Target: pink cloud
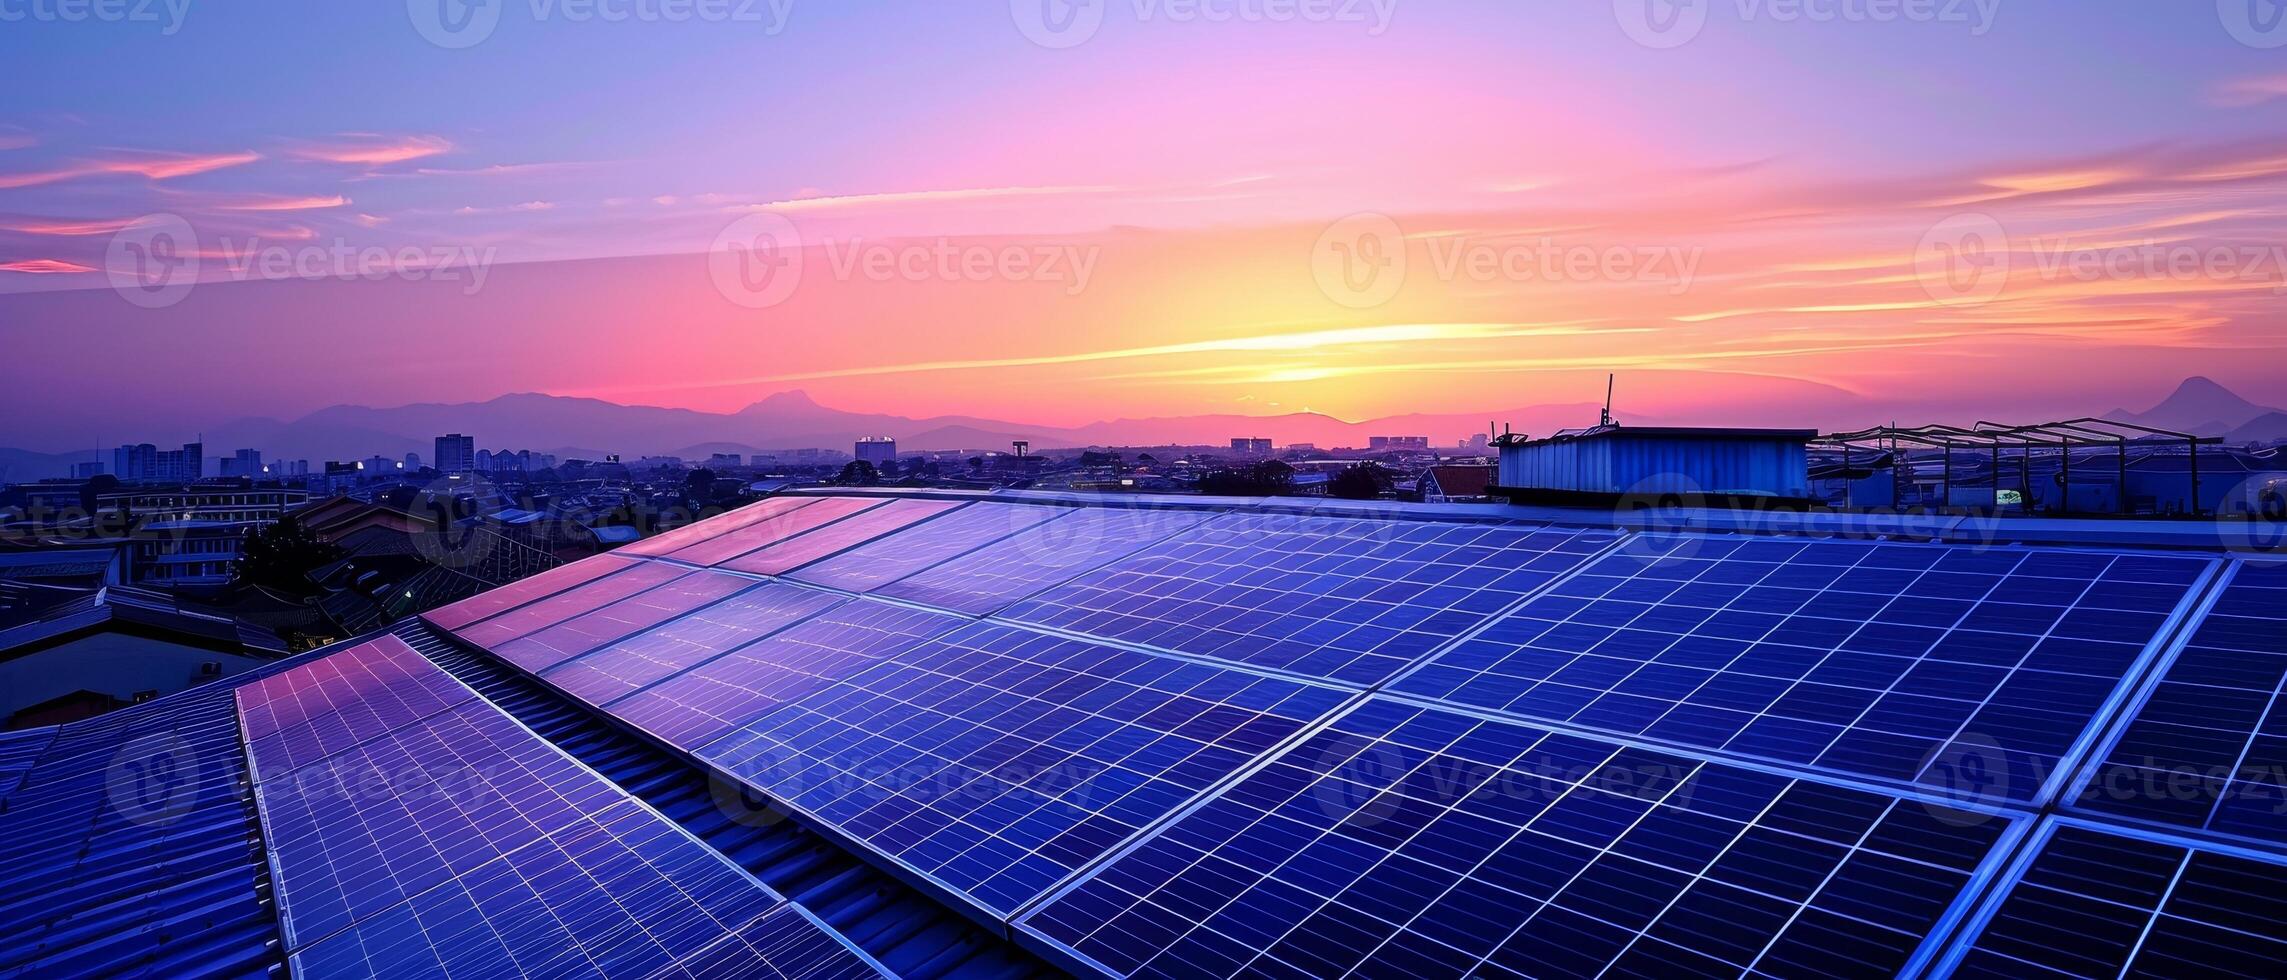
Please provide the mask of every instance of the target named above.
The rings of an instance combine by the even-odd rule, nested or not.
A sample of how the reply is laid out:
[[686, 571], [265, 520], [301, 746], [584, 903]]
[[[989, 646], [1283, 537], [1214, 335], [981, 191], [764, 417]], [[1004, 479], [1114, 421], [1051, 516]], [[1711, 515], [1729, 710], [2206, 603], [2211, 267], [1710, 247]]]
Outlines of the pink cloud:
[[344, 135], [336, 142], [302, 144], [288, 151], [291, 156], [310, 161], [367, 166], [381, 166], [443, 154], [453, 148], [452, 143], [441, 137], [425, 135], [391, 136], [355, 133]]
[[2258, 105], [2287, 96], [2287, 74], [2232, 79], [2218, 84], [2210, 91], [2210, 101], [2218, 105], [2229, 107], [2245, 107]]
[[352, 202], [347, 198], [339, 195], [284, 197], [261, 196], [257, 197], [242, 197], [210, 205], [218, 210], [235, 211], [293, 211], [327, 209], [345, 206]]
[[56, 274], [87, 273], [97, 271], [91, 267], [67, 261], [51, 259], [31, 259], [0, 263], [0, 271], [33, 274]]
[[139, 175], [154, 181], [193, 175], [245, 164], [260, 159], [260, 155], [252, 152], [209, 154], [190, 154], [149, 152], [108, 159], [76, 161], [65, 166], [43, 171], [0, 175], [0, 190], [36, 186], [86, 177], [105, 175]]
[[111, 234], [132, 223], [132, 219], [103, 219], [79, 221], [40, 219], [33, 219], [0, 226], [6, 230], [26, 234], [62, 236], [87, 236]]

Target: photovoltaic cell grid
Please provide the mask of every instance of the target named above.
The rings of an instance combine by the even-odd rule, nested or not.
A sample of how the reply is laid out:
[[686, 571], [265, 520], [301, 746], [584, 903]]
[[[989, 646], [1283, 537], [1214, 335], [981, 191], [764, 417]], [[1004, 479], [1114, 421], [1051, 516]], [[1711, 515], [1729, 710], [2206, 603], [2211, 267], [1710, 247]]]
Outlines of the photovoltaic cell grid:
[[296, 953], [292, 963], [300, 977], [499, 976], [645, 976], [705, 950], [777, 906], [778, 899], [633, 801], [624, 801], [410, 897]]
[[290, 947], [300, 948], [556, 832], [576, 825], [626, 797], [479, 699], [291, 773], [272, 775], [257, 785], [264, 827], [279, 876], [280, 905]]
[[2020, 877], [1997, 894], [1992, 912], [1950, 957], [1951, 977], [2065, 978], [2277, 976], [2287, 950], [2279, 925], [2287, 920], [2287, 866], [2246, 853], [2220, 851], [2185, 842], [2116, 835], [2076, 823], [2058, 822]]
[[1027, 529], [877, 589], [874, 593], [977, 616], [988, 615], [1011, 603], [1198, 524], [1207, 515], [1187, 511], [1091, 507]]
[[2287, 680], [2287, 569], [2241, 563], [2184, 646], [2163, 668], [2158, 682], [2096, 768], [2075, 803], [2080, 810], [2232, 835], [2274, 846], [2287, 844], [2287, 700], [2280, 695]]
[[864, 593], [1017, 532], [1079, 511], [1069, 508], [979, 501], [918, 526], [901, 530], [837, 556], [796, 569], [787, 576], [805, 582], [852, 592]]
[[1382, 682], [1439, 645], [1475, 627], [1618, 539], [1616, 532], [1556, 530], [1508, 524], [1463, 524], [1230, 513], [1009, 609], [1006, 618], [1266, 668], [1366, 685]]
[[879, 498], [835, 497], [810, 498], [810, 503], [710, 537], [667, 554], [670, 559], [701, 565], [715, 565], [882, 505], [885, 501]]
[[422, 614], [429, 622], [448, 630], [456, 630], [487, 617], [607, 575], [632, 567], [637, 563], [611, 555], [600, 555], [542, 572], [516, 582]]
[[708, 978], [762, 978], [766, 980], [857, 980], [884, 975], [883, 971], [799, 906], [788, 903], [702, 951], [689, 956], [655, 976], [660, 980], [704, 980]]
[[765, 712], [698, 753], [721, 769], [1005, 916], [1342, 705], [1347, 692], [1055, 637], [995, 624], [973, 623], [869, 665], [841, 682]]
[[962, 506], [960, 502], [919, 499], [894, 499], [834, 522], [764, 546], [756, 550], [722, 563], [722, 567], [753, 574], [778, 575]]
[[864, 667], [947, 631], [960, 621], [947, 615], [858, 599], [605, 705], [607, 712], [671, 745], [695, 751], [777, 705], [801, 699]]
[[491, 652], [513, 664], [535, 674], [601, 646], [654, 627], [756, 585], [752, 580], [713, 572], [699, 571], [673, 578], [660, 585], [523, 636], [491, 646]]
[[661, 556], [761, 521], [780, 516], [815, 502], [818, 497], [774, 497], [621, 547], [614, 553], [647, 556]]
[[451, 630], [457, 637], [480, 647], [491, 649], [691, 574], [692, 570], [678, 566], [649, 562], [635, 562], [622, 569], [556, 594], [512, 609], [476, 623]]
[[1960, 915], [1965, 888], [2019, 832], [2022, 818], [1968, 812], [1930, 803], [1658, 753], [1376, 697], [1025, 916], [1017, 924], [1119, 976], [1324, 976], [1489, 977], [1747, 975], [1887, 976], [1915, 968], [1930, 954], [1926, 938]]
[[2128, 675], [2212, 560], [2194, 557], [1686, 536], [1642, 536], [1393, 684], [1393, 691], [1690, 747], [1921, 785], [1993, 801], [2037, 799], [2067, 753], [2090, 732]]
[[475, 693], [438, 669], [396, 636], [383, 636], [312, 663], [237, 688], [234, 693], [242, 732], [258, 780], [285, 773], [475, 698]]
[[542, 679], [578, 699], [599, 707], [658, 681], [698, 665], [842, 602], [837, 596], [770, 581], [632, 637], [621, 640], [547, 669]]
[[[645, 975], [689, 964], [736, 961], [697, 957], [733, 943], [783, 900], [711, 850], [472, 693], [456, 707], [403, 723], [327, 755], [315, 748], [289, 754], [296, 758], [325, 757], [296, 769], [265, 771], [255, 789], [279, 891], [280, 917], [297, 976], [446, 975]], [[246, 704], [239, 724], [264, 739], [334, 741], [336, 732], [368, 730], [402, 704], [440, 700], [424, 676], [458, 683], [408, 648], [376, 641], [270, 678]], [[808, 943], [742, 947], [781, 970], [845, 970], [856, 954], [834, 937], [838, 953]], [[388, 702], [380, 712], [355, 705], [328, 719], [327, 707], [360, 692]]]

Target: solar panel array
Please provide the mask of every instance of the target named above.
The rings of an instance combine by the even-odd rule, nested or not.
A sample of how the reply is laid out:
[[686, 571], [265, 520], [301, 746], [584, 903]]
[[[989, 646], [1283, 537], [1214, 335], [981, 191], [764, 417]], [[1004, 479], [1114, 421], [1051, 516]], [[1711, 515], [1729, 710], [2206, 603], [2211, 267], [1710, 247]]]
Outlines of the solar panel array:
[[2287, 862], [2279, 857], [2156, 835], [2124, 835], [2082, 822], [2055, 821], [2046, 826], [2026, 862], [2011, 873], [1944, 966], [1950, 976], [2008, 978], [2233, 977], [2274, 977], [2287, 957], [2287, 941], [2279, 927], [2287, 921]]
[[947, 632], [865, 665], [837, 683], [768, 709], [697, 752], [701, 758], [1004, 916], [1336, 708], [1349, 697], [1340, 691], [1076, 641], [942, 615]]
[[1216, 518], [1195, 531], [1144, 550], [1007, 610], [1007, 618], [1262, 667], [1360, 684], [1379, 683], [1449, 639], [1486, 621], [1614, 541], [1617, 534], [1483, 524], [1454, 524], [1235, 513]]
[[[709, 768], [772, 798], [841, 842], [991, 919], [1064, 966], [1116, 975], [1846, 976], [1921, 973], [1994, 933], [1994, 909], [2036, 892], [2009, 877], [2061, 847], [2058, 828], [2100, 816], [2179, 826], [2199, 839], [2082, 826], [2105, 839], [2268, 862], [2287, 857], [2287, 822], [2234, 803], [2284, 786], [2276, 695], [2287, 675], [2286, 576], [2248, 566], [2217, 591], [2222, 561], [2196, 554], [1569, 530], [1503, 520], [1420, 520], [1231, 509], [861, 496], [788, 498], [646, 541], [660, 571], [633, 580], [624, 566], [459, 618], [455, 632]], [[2072, 778], [2086, 772], [2213, 770], [2199, 806], [2142, 794], [2105, 813]], [[747, 586], [630, 617], [614, 613], [690, 586], [682, 575], [734, 576]], [[2202, 928], [2222, 921], [2207, 909], [2169, 914]], [[2060, 800], [2081, 818], [2045, 816]]]
[[1840, 787], [1377, 697], [1019, 921], [1024, 929], [1076, 952], [1101, 970], [1122, 976], [1471, 976], [1886, 975], [1909, 970], [1928, 956], [1927, 937], [1959, 911], [1965, 887], [2022, 819], [1955, 810], [1928, 801]]
[[[670, 968], [727, 940], [784, 902], [728, 860], [527, 729], [397, 640], [386, 636], [236, 690], [239, 722], [258, 771], [255, 794], [276, 877], [280, 922], [297, 976], [444, 975], [637, 975]], [[800, 950], [831, 969], [866, 961], [836, 937], [829, 944]], [[778, 963], [799, 973], [808, 964]]]
[[1678, 536], [1641, 536], [1472, 639], [1434, 658], [1392, 686], [1399, 692], [1704, 750], [2018, 801], [2035, 800], [2136, 668], [2193, 585], [2215, 563], [2207, 558], [2029, 549]]
[[2287, 673], [2287, 567], [2244, 565], [2239, 566], [2185, 645], [2158, 673], [2156, 684], [2133, 710], [2129, 723], [2107, 750], [2074, 803], [2081, 810], [2177, 828], [2210, 831], [2261, 844], [2287, 845], [2287, 700], [2281, 697]]

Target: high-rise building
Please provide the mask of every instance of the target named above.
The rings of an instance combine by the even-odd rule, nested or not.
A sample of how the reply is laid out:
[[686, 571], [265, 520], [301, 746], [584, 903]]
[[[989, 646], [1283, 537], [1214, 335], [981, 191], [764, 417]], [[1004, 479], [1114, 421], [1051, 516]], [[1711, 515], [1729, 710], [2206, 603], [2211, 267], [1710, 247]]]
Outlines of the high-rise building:
[[238, 449], [231, 457], [222, 459], [220, 474], [225, 477], [260, 478], [265, 470], [261, 451], [253, 449]]
[[857, 460], [877, 466], [894, 461], [897, 456], [897, 449], [895, 440], [889, 436], [860, 438], [855, 445], [854, 455]]
[[1369, 449], [1373, 451], [1426, 451], [1430, 448], [1429, 436], [1372, 436], [1369, 441]]
[[104, 463], [97, 461], [75, 463], [72, 470], [73, 479], [86, 480], [105, 473]]
[[449, 474], [471, 472], [476, 468], [476, 453], [473, 437], [456, 433], [452, 433], [435, 438], [435, 452], [436, 468], [441, 473]]
[[1235, 453], [1245, 455], [1269, 455], [1274, 451], [1273, 440], [1268, 438], [1250, 437], [1236, 437], [1231, 440], [1231, 450]]
[[181, 450], [161, 451], [151, 444], [123, 445], [114, 451], [113, 473], [123, 482], [190, 482], [204, 477], [203, 443], [186, 443]]

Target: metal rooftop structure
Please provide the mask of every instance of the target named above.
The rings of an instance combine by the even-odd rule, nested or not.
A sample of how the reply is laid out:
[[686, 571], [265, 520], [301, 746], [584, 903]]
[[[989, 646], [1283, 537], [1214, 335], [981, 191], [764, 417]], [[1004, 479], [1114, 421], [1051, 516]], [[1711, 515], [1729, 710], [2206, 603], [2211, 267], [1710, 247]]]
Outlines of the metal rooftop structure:
[[2279, 818], [2287, 569], [2196, 535], [2104, 522], [2015, 521], [2042, 545], [1956, 519], [1803, 514], [1754, 528], [1739, 515], [1068, 494], [827, 491], [784, 496], [528, 578], [336, 646], [83, 723], [0, 736], [0, 976], [670, 975], [895, 976], [2121, 976], [2260, 969], [2287, 952], [2287, 822]]

